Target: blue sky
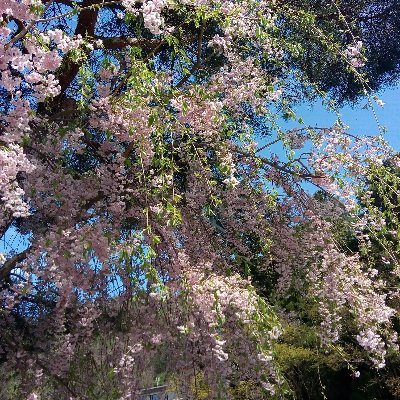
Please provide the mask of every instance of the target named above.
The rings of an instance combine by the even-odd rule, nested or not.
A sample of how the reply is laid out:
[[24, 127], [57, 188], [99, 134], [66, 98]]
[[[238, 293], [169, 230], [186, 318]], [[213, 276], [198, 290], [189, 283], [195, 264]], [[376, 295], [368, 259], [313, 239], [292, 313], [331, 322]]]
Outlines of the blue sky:
[[[383, 136], [395, 150], [400, 151], [400, 86], [387, 89], [377, 93], [377, 97], [384, 101], [385, 105], [381, 107], [371, 98], [370, 102], [373, 106], [373, 111], [372, 108], [362, 109], [368, 102], [364, 99], [354, 106], [344, 106], [340, 111], [342, 121], [348, 125], [351, 133], [359, 135], [378, 135], [380, 130], [379, 125], [383, 126], [388, 130]], [[305, 125], [310, 126], [331, 127], [337, 119], [336, 114], [328, 111], [319, 103], [312, 106], [305, 104], [298, 106], [295, 110], [299, 117], [303, 117]], [[289, 123], [288, 128], [297, 124]]]

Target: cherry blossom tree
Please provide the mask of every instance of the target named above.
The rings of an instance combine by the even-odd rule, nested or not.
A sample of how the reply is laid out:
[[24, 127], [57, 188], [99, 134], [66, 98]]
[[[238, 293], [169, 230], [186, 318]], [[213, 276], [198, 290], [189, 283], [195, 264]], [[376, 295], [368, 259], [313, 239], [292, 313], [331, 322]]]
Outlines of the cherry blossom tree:
[[[356, 328], [353, 338], [376, 369], [384, 367], [387, 350], [396, 348], [397, 335], [391, 324], [397, 313], [387, 300], [396, 295], [375, 267], [360, 255], [375, 233], [386, 224], [379, 212], [368, 212], [368, 200], [361, 211], [356, 199], [367, 178], [386, 160], [397, 160], [381, 137], [350, 136], [340, 123], [328, 128], [303, 127], [285, 132], [277, 124], [280, 113], [293, 118], [290, 104], [313, 89], [303, 80], [296, 86], [296, 69], [290, 70], [286, 61], [299, 51], [299, 45], [284, 38], [283, 29], [305, 25], [327, 48], [369, 90], [361, 69], [366, 65], [361, 38], [352, 37], [349, 44], [339, 43], [292, 6], [271, 0], [163, 0], [69, 1], [8, 0], [1, 3], [1, 37], [0, 236], [12, 230], [27, 237], [28, 247], [1, 255], [0, 360], [5, 379], [4, 397], [34, 399], [136, 399], [155, 365], [160, 364], [183, 398], [195, 398], [198, 387], [205, 386], [209, 399], [227, 399], [241, 382], [254, 382], [254, 399], [288, 395], [290, 391], [275, 356], [275, 346], [287, 323], [299, 317], [274, 301], [295, 292], [319, 309], [315, 327], [322, 348], [341, 340], [342, 320], [350, 317]], [[335, 220], [346, 217], [359, 243], [359, 251], [349, 251], [337, 239], [333, 228]], [[304, 189], [308, 184], [325, 191], [328, 201], [320, 202]], [[388, 247], [384, 257], [398, 277], [397, 253]], [[277, 143], [282, 146], [281, 157], [272, 151]]]

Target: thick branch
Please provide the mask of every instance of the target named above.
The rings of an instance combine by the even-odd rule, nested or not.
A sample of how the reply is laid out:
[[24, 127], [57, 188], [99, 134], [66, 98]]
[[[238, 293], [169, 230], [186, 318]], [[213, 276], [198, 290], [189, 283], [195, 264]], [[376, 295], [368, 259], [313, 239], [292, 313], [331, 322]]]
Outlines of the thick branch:
[[[99, 12], [98, 8], [92, 9], [85, 8], [79, 14], [77, 26], [75, 32], [75, 36], [80, 35], [83, 37], [90, 36], [94, 36], [95, 28]], [[65, 58], [60, 68], [58, 76], [59, 84], [61, 88], [61, 96], [70, 85], [74, 79], [78, 72], [81, 64], [73, 62], [67, 58]], [[89, 7], [98, 3], [98, 0], [84, 0], [82, 7]]]
[[27, 255], [29, 252], [30, 248], [29, 248], [14, 256], [5, 262], [3, 266], [0, 269], [0, 282], [4, 283], [9, 281], [9, 278], [12, 271], [16, 266], [18, 263], [26, 259]]
[[[198, 40], [196, 56], [196, 62], [192, 67], [189, 73], [180, 80], [175, 87], [176, 89], [182, 87], [189, 79], [193, 74], [194, 72], [200, 68], [202, 64], [201, 55], [202, 46], [203, 42], [203, 38], [205, 27], [204, 25], [203, 25], [198, 35]], [[204, 62], [209, 61], [207, 60], [211, 57], [207, 57], [207, 58]]]
[[2, 217], [2, 221], [0, 224], [0, 239], [5, 234], [10, 227], [13, 221], [13, 217], [11, 213], [12, 212], [6, 211], [0, 216]]
[[[18, 30], [17, 32], [8, 43], [4, 45], [4, 49], [7, 50], [11, 45], [24, 37], [35, 24], [36, 24], [37, 20], [33, 19], [32, 19], [28, 25], [26, 27], [22, 22], [22, 21], [17, 22]], [[52, 2], [53, 1], [48, 1], [45, 7], [44, 12], [49, 8]]]
[[117, 49], [130, 46], [136, 46], [149, 51], [153, 50], [157, 46], [161, 43], [161, 40], [141, 38], [141, 39], [126, 37], [107, 37], [95, 36], [94, 39], [96, 40], [101, 39], [104, 49]]

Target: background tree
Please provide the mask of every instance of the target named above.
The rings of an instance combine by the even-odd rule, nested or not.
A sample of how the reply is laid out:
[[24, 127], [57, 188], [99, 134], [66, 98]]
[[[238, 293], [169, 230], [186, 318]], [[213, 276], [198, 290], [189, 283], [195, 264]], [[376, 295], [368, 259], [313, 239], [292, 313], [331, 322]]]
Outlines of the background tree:
[[[306, 80], [315, 83], [319, 89], [330, 94], [339, 103], [350, 100], [355, 101], [362, 95], [371, 90], [376, 91], [383, 86], [396, 84], [399, 72], [400, 5], [396, 0], [383, 1], [367, 0], [363, 1], [355, 0], [332, 1], [296, 0], [287, 5], [290, 10], [288, 18], [283, 17], [283, 23], [287, 23], [287, 29], [283, 30], [285, 40], [293, 43], [293, 50], [288, 58], [288, 66], [294, 65], [299, 74], [305, 76]], [[344, 58], [340, 56], [340, 51], [332, 51], [332, 43], [339, 44], [343, 47], [351, 45], [359, 40], [363, 41], [363, 54], [368, 61], [363, 61], [359, 73], [363, 75], [363, 80], [356, 74], [349, 74], [347, 64]]]

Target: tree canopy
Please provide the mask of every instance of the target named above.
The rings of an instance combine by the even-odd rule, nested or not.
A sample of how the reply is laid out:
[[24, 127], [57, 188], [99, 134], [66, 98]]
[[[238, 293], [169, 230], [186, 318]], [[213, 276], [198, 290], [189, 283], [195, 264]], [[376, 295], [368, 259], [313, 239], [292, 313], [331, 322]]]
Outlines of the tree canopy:
[[[141, 389], [161, 376], [184, 398], [229, 399], [249, 391], [252, 399], [289, 397], [297, 391], [287, 361], [299, 332], [313, 332], [308, 344], [318, 353], [333, 354], [343, 341], [352, 346], [354, 358], [345, 362], [352, 377], [359, 377], [358, 366], [367, 363], [371, 371], [382, 370], [397, 346], [398, 247], [390, 237], [399, 233], [387, 219], [398, 198], [395, 174], [399, 159], [381, 136], [371, 137], [350, 135], [340, 121], [332, 127], [308, 127], [291, 111], [294, 103], [324, 95], [344, 102], [366, 94], [379, 105], [383, 103], [370, 91], [398, 77], [399, 4], [391, 1], [170, 0], [73, 0], [6, 0], [1, 3], [0, 102], [0, 235], [5, 241], [10, 232], [26, 239], [27, 244], [0, 254], [0, 368], [7, 384], [0, 388], [0, 397], [7, 399], [139, 399]], [[279, 117], [295, 119], [300, 127], [285, 132], [279, 126]], [[301, 359], [312, 351], [303, 343]], [[385, 200], [385, 208], [376, 203], [377, 193]], [[371, 255], [371, 246], [379, 246], [379, 254]]]
[[[340, 103], [347, 101], [356, 101], [362, 95], [372, 90], [377, 92], [382, 86], [394, 84], [397, 80], [399, 75], [400, 45], [400, 4], [395, 0], [384, 1], [366, 0], [323, 1], [305, 0], [296, 0], [289, 3], [288, 7], [295, 10], [296, 18], [303, 14], [303, 19], [296, 27], [292, 27], [293, 20], [288, 19], [289, 26], [284, 38], [298, 42], [298, 51], [293, 53], [289, 58], [289, 66], [293, 63], [306, 78], [317, 85], [323, 91], [328, 93]], [[362, 80], [354, 74], [348, 74], [344, 57], [338, 57], [338, 51], [332, 51], [332, 41], [343, 46], [350, 45], [356, 38], [360, 39], [363, 43], [364, 53], [368, 62], [358, 71], [364, 75]], [[304, 21], [307, 17], [309, 26], [305, 29]]]

